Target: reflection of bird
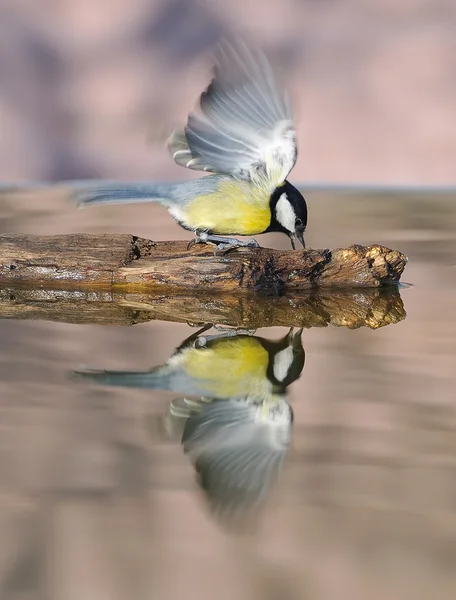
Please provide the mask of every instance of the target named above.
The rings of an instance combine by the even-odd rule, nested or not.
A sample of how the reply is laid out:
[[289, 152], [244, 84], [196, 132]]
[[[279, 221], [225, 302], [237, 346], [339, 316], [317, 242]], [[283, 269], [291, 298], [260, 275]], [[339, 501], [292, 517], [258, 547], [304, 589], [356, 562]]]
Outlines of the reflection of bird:
[[207, 325], [186, 339], [165, 364], [145, 372], [89, 370], [75, 371], [76, 376], [105, 385], [170, 390], [186, 394], [172, 402], [165, 422], [168, 431], [179, 429], [184, 451], [189, 454], [199, 477], [199, 482], [206, 495], [212, 510], [223, 520], [231, 523], [246, 516], [265, 501], [267, 493], [279, 473], [290, 443], [293, 417], [292, 410], [286, 399], [286, 388], [299, 377], [304, 366], [305, 354], [301, 340], [302, 328], [295, 333], [292, 327], [282, 339], [272, 340], [231, 330], [211, 335], [205, 333], [211, 326]]
[[254, 235], [266, 232], [283, 232], [288, 235], [294, 249], [296, 238], [304, 245], [303, 235], [307, 222], [307, 207], [304, 197], [286, 179], [297, 158], [296, 136], [285, 92], [279, 89], [271, 68], [263, 54], [239, 41], [236, 45], [221, 45], [217, 54], [213, 80], [200, 99], [201, 114], [190, 114], [185, 131], [171, 136], [168, 146], [176, 163], [187, 168], [211, 172], [209, 176], [192, 181], [172, 185], [121, 183], [81, 184], [73, 194], [80, 205], [90, 205], [99, 203], [158, 202], [164, 205], [181, 226], [197, 233], [196, 242], [215, 242], [223, 251], [243, 245], [257, 245], [254, 239], [246, 242], [220, 236], [233, 235]]
[[273, 341], [257, 336], [238, 334], [234, 330], [214, 335], [202, 335], [211, 326], [206, 326], [185, 340], [168, 360], [162, 365], [143, 372], [96, 370], [88, 369], [75, 371], [75, 375], [106, 385], [169, 390], [198, 397], [205, 396], [213, 398], [243, 398], [247, 396], [262, 397], [274, 391], [280, 392], [299, 376], [304, 365], [305, 355], [301, 341], [302, 329], [295, 333], [292, 328], [283, 339]]
[[204, 398], [198, 401], [180, 397], [172, 403], [170, 410], [174, 418], [183, 421], [182, 446], [192, 461], [198, 474], [199, 483], [205, 493], [213, 512], [224, 521], [231, 521], [243, 516], [265, 501], [267, 493], [279, 474], [291, 440], [293, 413], [285, 395], [272, 393], [262, 396], [247, 396], [243, 398], [222, 400]]

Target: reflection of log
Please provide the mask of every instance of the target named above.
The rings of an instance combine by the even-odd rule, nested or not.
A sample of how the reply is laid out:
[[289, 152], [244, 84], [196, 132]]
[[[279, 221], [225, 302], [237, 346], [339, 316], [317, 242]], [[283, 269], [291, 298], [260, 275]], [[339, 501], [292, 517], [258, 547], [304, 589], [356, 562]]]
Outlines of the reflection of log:
[[43, 285], [50, 289], [92, 289], [96, 286], [110, 289], [114, 286], [130, 291], [177, 290], [181, 292], [218, 292], [257, 291], [273, 295], [318, 287], [376, 287], [397, 282], [404, 270], [407, 258], [399, 252], [380, 246], [352, 246], [346, 249], [281, 251], [264, 248], [244, 248], [232, 252], [226, 257], [214, 257], [212, 246], [201, 244], [188, 250], [186, 242], [154, 242], [128, 235], [100, 235], [77, 234], [46, 237], [23, 235], [0, 235], [0, 282], [10, 284]]
[[72, 323], [89, 323], [109, 325], [127, 325], [154, 320], [182, 322], [207, 322], [245, 328], [255, 328], [269, 326], [325, 327], [329, 324], [351, 328], [366, 326], [375, 329], [405, 319], [405, 311], [397, 288], [382, 288], [351, 291], [342, 289], [316, 293], [311, 292], [274, 298], [260, 298], [248, 295], [214, 295], [210, 296], [125, 293], [66, 291], [48, 290], [21, 287], [0, 289], [0, 317], [18, 319], [42, 319]]

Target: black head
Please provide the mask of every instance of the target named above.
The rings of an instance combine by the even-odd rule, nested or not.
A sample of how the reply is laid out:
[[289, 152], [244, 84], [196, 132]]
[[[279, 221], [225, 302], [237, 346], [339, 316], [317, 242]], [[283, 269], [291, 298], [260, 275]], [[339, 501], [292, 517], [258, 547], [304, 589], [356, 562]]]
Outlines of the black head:
[[284, 390], [292, 383], [299, 378], [304, 367], [305, 359], [305, 352], [302, 343], [302, 328], [295, 333], [293, 328], [290, 329], [286, 336], [280, 340], [274, 341], [263, 339], [262, 342], [269, 355], [269, 361], [267, 369], [267, 378], [276, 386], [278, 386]]
[[307, 207], [305, 199], [299, 191], [286, 180], [283, 185], [275, 189], [270, 199], [271, 213], [271, 223], [267, 230], [270, 232], [282, 232], [289, 235], [293, 249], [295, 248], [295, 240], [298, 239], [305, 248], [305, 244], [303, 236], [307, 223]]

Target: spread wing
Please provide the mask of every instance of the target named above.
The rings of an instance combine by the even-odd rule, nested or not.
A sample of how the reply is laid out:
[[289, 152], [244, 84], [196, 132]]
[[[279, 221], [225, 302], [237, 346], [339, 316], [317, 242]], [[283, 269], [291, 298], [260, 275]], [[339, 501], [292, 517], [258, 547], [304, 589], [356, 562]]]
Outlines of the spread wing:
[[259, 407], [247, 400], [241, 401], [230, 399], [201, 404], [201, 410], [190, 416], [185, 426], [182, 439], [184, 450], [190, 456], [199, 475], [199, 482], [205, 493], [212, 509], [223, 520], [236, 519], [264, 502], [269, 491], [280, 471], [289, 445], [291, 433], [291, 407], [283, 400], [277, 405], [275, 417], [271, 411], [270, 419], [260, 419], [256, 417]]
[[216, 56], [214, 76], [209, 86], [200, 99], [201, 113], [189, 115], [187, 125], [183, 133], [173, 134], [167, 144], [176, 163], [191, 169], [228, 174], [248, 180], [267, 179], [274, 188], [284, 181], [296, 162], [297, 152], [295, 133], [285, 91], [280, 90], [270, 65], [261, 51], [250, 48], [243, 42], [238, 42], [235, 46], [226, 44], [219, 47]]

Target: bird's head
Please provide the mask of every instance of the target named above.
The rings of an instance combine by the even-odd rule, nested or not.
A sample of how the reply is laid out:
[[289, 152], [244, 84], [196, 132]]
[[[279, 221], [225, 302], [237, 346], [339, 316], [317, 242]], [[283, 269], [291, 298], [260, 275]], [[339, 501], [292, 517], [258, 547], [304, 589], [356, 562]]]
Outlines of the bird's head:
[[288, 386], [299, 378], [304, 367], [305, 361], [305, 352], [302, 342], [302, 328], [296, 332], [291, 327], [286, 336], [279, 340], [263, 340], [263, 345], [267, 349], [270, 358], [267, 369], [267, 376], [273, 385], [285, 391]]
[[277, 188], [271, 196], [271, 223], [267, 231], [275, 232], [276, 231], [286, 233], [290, 238], [293, 249], [295, 249], [295, 243], [297, 238], [304, 248], [305, 246], [303, 235], [307, 224], [307, 204], [302, 194], [293, 186], [287, 180], [283, 185]]

